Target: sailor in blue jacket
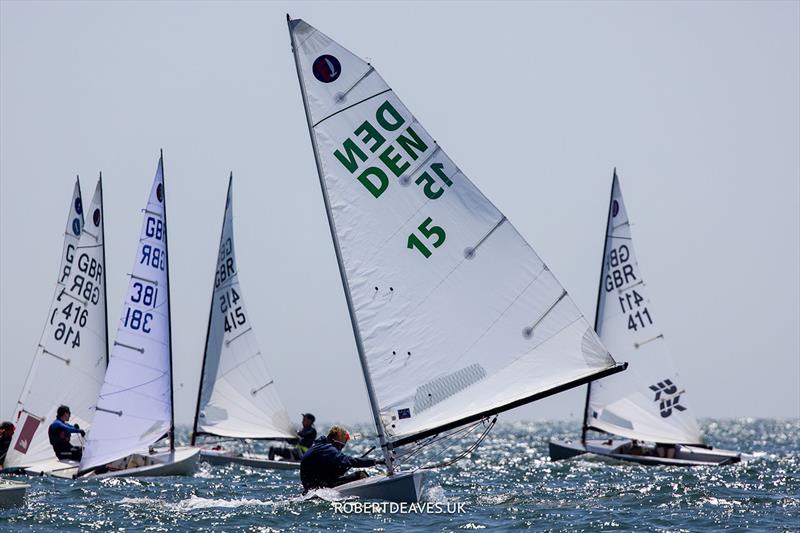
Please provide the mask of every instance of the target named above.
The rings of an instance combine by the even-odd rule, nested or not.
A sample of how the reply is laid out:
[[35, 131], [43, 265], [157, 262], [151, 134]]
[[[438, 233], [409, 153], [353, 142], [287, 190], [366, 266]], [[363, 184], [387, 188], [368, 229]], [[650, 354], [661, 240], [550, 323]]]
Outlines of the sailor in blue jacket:
[[78, 424], [68, 424], [71, 414], [69, 407], [65, 405], [60, 405], [57, 410], [57, 417], [48, 428], [48, 435], [50, 444], [51, 444], [58, 459], [72, 459], [80, 462], [82, 455], [82, 448], [71, 445], [70, 439], [71, 433], [80, 433], [81, 437], [85, 436], [85, 431], [81, 429]]
[[354, 457], [341, 453], [350, 437], [349, 433], [343, 428], [339, 426], [332, 426], [327, 436], [317, 439], [312, 447], [304, 455], [301, 460], [300, 471], [301, 480], [305, 493], [309, 490], [324, 487], [335, 487], [342, 484], [367, 477], [366, 473], [360, 470], [350, 475], [344, 475], [351, 468], [368, 467], [383, 463], [382, 460], [367, 459]]

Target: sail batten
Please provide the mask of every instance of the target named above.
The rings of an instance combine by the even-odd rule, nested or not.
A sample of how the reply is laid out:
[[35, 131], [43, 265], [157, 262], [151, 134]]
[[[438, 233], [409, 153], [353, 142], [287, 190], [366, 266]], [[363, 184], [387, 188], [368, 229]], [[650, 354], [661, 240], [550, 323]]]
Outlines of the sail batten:
[[322, 192], [360, 358], [379, 436], [385, 446], [401, 445], [448, 427], [455, 427], [619, 370], [561, 284], [501, 211], [487, 199], [448, 156], [372, 66], [303, 21], [294, 20], [289, 25]]
[[641, 273], [632, 239], [628, 214], [624, 203], [618, 178], [615, 170], [612, 182], [596, 314], [595, 329], [603, 343], [618, 357], [630, 362], [631, 366], [627, 373], [591, 383], [588, 390], [583, 430], [593, 429], [633, 439], [663, 443], [702, 444], [703, 437], [689, 403], [679, 375], [676, 371], [655, 315], [646, 282]]
[[207, 337], [194, 423], [193, 443], [197, 435], [212, 435], [224, 437], [283, 440], [295, 438], [288, 415], [279, 397], [267, 365], [266, 357], [259, 348], [245, 304], [243, 290], [240, 284], [235, 254], [233, 226], [232, 181], [231, 175], [227, 193], [207, 329]]

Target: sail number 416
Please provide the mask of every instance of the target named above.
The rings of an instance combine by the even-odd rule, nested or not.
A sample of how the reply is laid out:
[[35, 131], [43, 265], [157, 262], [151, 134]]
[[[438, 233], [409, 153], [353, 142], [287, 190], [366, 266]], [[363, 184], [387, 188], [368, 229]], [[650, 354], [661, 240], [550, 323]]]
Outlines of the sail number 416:
[[[445, 230], [441, 226], [432, 225], [432, 218], [430, 216], [417, 227], [423, 237], [428, 241], [432, 241], [433, 248], [438, 248], [445, 242], [446, 236]], [[407, 244], [407, 249], [417, 249], [425, 258], [429, 258], [432, 253], [430, 249], [415, 233], [411, 233], [408, 237]]]

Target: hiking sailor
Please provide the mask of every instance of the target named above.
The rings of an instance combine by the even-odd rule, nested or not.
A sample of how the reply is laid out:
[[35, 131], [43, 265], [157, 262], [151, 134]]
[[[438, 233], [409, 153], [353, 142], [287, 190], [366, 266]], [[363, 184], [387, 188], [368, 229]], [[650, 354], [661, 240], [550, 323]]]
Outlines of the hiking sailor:
[[82, 454], [82, 448], [72, 445], [70, 441], [71, 434], [78, 433], [83, 437], [85, 436], [85, 431], [81, 429], [78, 424], [68, 424], [71, 414], [69, 407], [65, 405], [60, 405], [57, 410], [57, 417], [49, 427], [48, 432], [49, 440], [58, 459], [70, 459], [80, 461]]
[[289, 447], [271, 447], [269, 451], [269, 459], [274, 460], [275, 454], [287, 460], [294, 461], [299, 461], [302, 457], [313, 445], [317, 435], [317, 430], [313, 425], [315, 421], [315, 416], [310, 413], [302, 414], [301, 429], [296, 432], [299, 438], [295, 446]]
[[307, 453], [302, 457], [300, 469], [301, 482], [305, 493], [309, 490], [324, 487], [335, 487], [353, 481], [369, 477], [365, 471], [359, 470], [349, 475], [345, 475], [350, 468], [370, 467], [379, 464], [384, 464], [383, 460], [368, 459], [352, 457], [342, 453], [342, 451], [350, 437], [349, 433], [343, 427], [335, 425], [330, 428], [327, 436], [319, 438]]

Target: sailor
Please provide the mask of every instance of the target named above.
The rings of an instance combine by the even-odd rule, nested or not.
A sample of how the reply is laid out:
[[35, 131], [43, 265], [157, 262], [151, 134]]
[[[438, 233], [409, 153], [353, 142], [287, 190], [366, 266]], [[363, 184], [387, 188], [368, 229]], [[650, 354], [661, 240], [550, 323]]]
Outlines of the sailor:
[[85, 431], [81, 429], [78, 424], [68, 424], [71, 414], [69, 407], [65, 405], [60, 405], [57, 410], [57, 417], [49, 427], [48, 432], [49, 440], [58, 459], [72, 459], [78, 461], [82, 458], [82, 448], [72, 445], [70, 441], [70, 435], [73, 433], [79, 433], [83, 438], [85, 435]]
[[313, 425], [315, 421], [315, 416], [310, 413], [302, 414], [301, 429], [296, 432], [299, 438], [297, 444], [292, 447], [271, 447], [269, 451], [269, 459], [273, 460], [276, 455], [288, 460], [295, 461], [299, 461], [302, 457], [313, 445], [317, 435], [317, 430]]
[[309, 490], [324, 487], [334, 487], [369, 476], [361, 469], [349, 475], [345, 475], [350, 468], [370, 467], [376, 464], [384, 464], [383, 460], [368, 459], [352, 457], [341, 452], [350, 438], [349, 434], [346, 429], [340, 426], [335, 425], [330, 428], [327, 436], [318, 438], [309, 451], [302, 457], [300, 469], [301, 480], [305, 494]]
[[11, 441], [15, 431], [15, 427], [14, 424], [8, 421], [3, 421], [0, 425], [0, 468], [3, 466], [8, 448], [9, 448]]

